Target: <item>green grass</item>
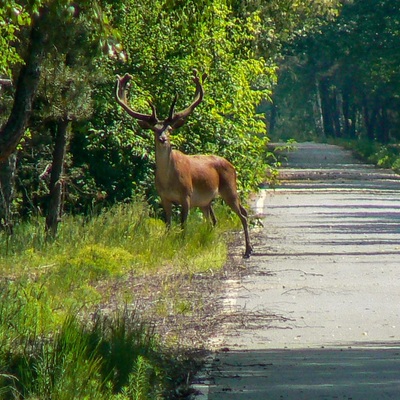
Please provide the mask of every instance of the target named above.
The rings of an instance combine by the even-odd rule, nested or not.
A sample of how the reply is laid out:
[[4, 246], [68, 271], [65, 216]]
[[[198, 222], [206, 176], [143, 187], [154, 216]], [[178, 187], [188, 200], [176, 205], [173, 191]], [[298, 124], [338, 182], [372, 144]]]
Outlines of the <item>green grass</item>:
[[[140, 320], [138, 315], [127, 312], [128, 307], [123, 303], [132, 304], [140, 300], [140, 293], [125, 288], [125, 283], [140, 278], [150, 283], [157, 277], [161, 283], [156, 304], [151, 311], [163, 317], [175, 314], [190, 315], [193, 311], [194, 304], [180, 293], [181, 275], [189, 283], [194, 274], [213, 272], [222, 267], [227, 256], [226, 232], [239, 227], [239, 220], [224, 207], [217, 205], [218, 227], [214, 229], [196, 212], [192, 212], [186, 229], [182, 230], [177, 223], [168, 231], [161, 220], [153, 218], [148, 208], [143, 202], [128, 205], [118, 205], [88, 220], [81, 217], [66, 217], [60, 226], [57, 238], [52, 241], [46, 240], [43, 220], [37, 219], [16, 225], [13, 237], [0, 233], [0, 265], [2, 278], [0, 284], [0, 399], [69, 399], [73, 398], [98, 399], [150, 399], [167, 398], [165, 394], [172, 382], [177, 382], [181, 365], [175, 359], [175, 355], [165, 348], [169, 344], [159, 338], [153, 328]], [[96, 310], [110, 302], [111, 296], [119, 301], [117, 316], [106, 313], [96, 314]], [[180, 341], [175, 336], [169, 346]]]
[[[227, 230], [227, 223], [221, 223], [214, 231], [196, 212], [191, 216], [184, 232], [177, 224], [169, 232], [162, 221], [150, 217], [147, 208], [141, 203], [131, 205], [118, 205], [85, 223], [83, 217], [66, 217], [60, 227], [57, 239], [53, 242], [47, 242], [43, 230], [43, 221], [25, 223], [15, 227], [15, 234], [9, 237], [4, 234], [0, 237], [0, 257], [2, 272], [14, 271], [13, 273], [21, 274], [29, 271], [39, 273], [43, 270], [52, 270], [65, 267], [69, 269], [90, 269], [88, 278], [93, 274], [93, 278], [121, 273], [130, 270], [146, 272], [159, 267], [169, 261], [174, 263], [177, 268], [181, 268], [190, 260], [195, 272], [197, 267], [195, 260], [200, 253], [204, 256], [217, 245], [217, 250], [210, 254], [210, 259], [223, 249], [224, 243], [218, 239], [222, 230]], [[237, 223], [230, 222], [228, 227], [237, 226]], [[220, 207], [220, 212], [227, 213]]]
[[[124, 309], [122, 313], [104, 317], [93, 317], [90, 324], [81, 322], [74, 316], [68, 316], [55, 333], [49, 337], [32, 336], [30, 332], [20, 332], [7, 340], [2, 336], [0, 353], [2, 370], [8, 372], [0, 375], [0, 397], [6, 399], [55, 399], [59, 400], [80, 399], [165, 399], [169, 390], [173, 389], [173, 382], [182, 380], [182, 371], [187, 367], [184, 359], [179, 360], [175, 355], [161, 348], [151, 327], [141, 322], [135, 314]], [[1, 313], [0, 317], [3, 325], [5, 315]]]

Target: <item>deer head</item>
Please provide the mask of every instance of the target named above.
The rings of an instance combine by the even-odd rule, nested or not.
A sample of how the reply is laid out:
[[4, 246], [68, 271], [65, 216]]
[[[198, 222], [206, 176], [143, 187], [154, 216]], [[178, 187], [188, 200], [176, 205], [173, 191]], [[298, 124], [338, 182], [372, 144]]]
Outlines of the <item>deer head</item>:
[[139, 126], [145, 129], [150, 129], [155, 133], [156, 139], [163, 144], [168, 142], [168, 135], [171, 130], [181, 127], [192, 112], [202, 101], [204, 96], [204, 92], [202, 84], [207, 78], [207, 74], [203, 73], [201, 81], [200, 80], [196, 68], [193, 71], [193, 80], [196, 86], [196, 89], [193, 102], [188, 107], [181, 111], [175, 113], [175, 106], [177, 101], [178, 95], [175, 96], [170, 107], [168, 117], [163, 120], [158, 119], [156, 109], [152, 102], [148, 102], [152, 112], [151, 114], [145, 114], [134, 111], [129, 105], [127, 99], [127, 92], [129, 85], [129, 83], [132, 78], [130, 74], [126, 73], [123, 77], [117, 76], [116, 89], [115, 95], [117, 101], [127, 113], [138, 121]]

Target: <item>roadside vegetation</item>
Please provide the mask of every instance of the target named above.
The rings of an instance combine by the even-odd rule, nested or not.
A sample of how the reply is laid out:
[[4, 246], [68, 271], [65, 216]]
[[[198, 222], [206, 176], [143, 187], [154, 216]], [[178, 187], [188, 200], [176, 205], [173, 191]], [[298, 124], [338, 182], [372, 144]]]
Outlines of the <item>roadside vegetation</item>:
[[129, 72], [133, 77], [129, 97], [135, 110], [148, 114], [150, 99], [164, 117], [175, 93], [179, 94], [177, 108], [184, 109], [193, 97], [192, 69], [208, 74], [203, 102], [172, 137], [173, 146], [188, 154], [202, 153], [223, 155], [236, 167], [242, 200], [259, 187], [267, 171], [274, 182], [279, 159], [266, 147], [270, 140], [265, 113], [277, 81], [279, 64], [285, 46], [337, 18], [340, 1], [311, 2], [307, 0], [242, 1], [88, 0], [11, 0], [0, 6], [0, 215], [0, 399], [170, 399], [184, 397], [194, 367], [191, 352], [202, 348], [212, 327], [217, 304], [211, 294], [216, 288], [215, 279], [226, 262], [229, 244], [240, 221], [218, 202], [217, 207], [218, 228], [212, 229], [196, 211], [192, 212], [186, 229], [182, 231], [175, 221], [171, 230], [165, 228], [154, 183], [154, 140], [119, 109], [114, 97], [115, 76]]
[[390, 144], [383, 144], [376, 141], [366, 140], [348, 141], [336, 140], [337, 143], [350, 150], [358, 157], [363, 160], [379, 167], [391, 169], [396, 173], [400, 173], [400, 146], [394, 141]]
[[[0, 295], [0, 398], [54, 399], [89, 398], [142, 399], [175, 398], [174, 390], [181, 385], [183, 395], [190, 375], [194, 368], [185, 348], [196, 342], [183, 327], [178, 326], [176, 317], [180, 315], [202, 315], [201, 294], [189, 297], [182, 291], [185, 286], [198, 275], [217, 273], [226, 260], [227, 245], [224, 232], [238, 227], [234, 217], [226, 214], [226, 209], [217, 208], [221, 222], [214, 230], [196, 214], [191, 215], [187, 230], [183, 231], [177, 226], [168, 232], [162, 221], [150, 216], [150, 209], [143, 201], [126, 205], [117, 205], [88, 221], [80, 217], [65, 218], [56, 240], [46, 238], [41, 220], [26, 222], [17, 227], [13, 235], [0, 234], [1, 289]], [[169, 318], [163, 328], [157, 325]]]

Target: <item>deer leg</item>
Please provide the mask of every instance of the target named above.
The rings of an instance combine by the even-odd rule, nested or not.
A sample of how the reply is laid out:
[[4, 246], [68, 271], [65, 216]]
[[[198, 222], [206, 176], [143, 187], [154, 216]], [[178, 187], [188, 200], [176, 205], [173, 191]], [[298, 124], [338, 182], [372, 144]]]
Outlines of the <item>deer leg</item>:
[[253, 250], [252, 246], [251, 246], [248, 228], [248, 223], [247, 219], [248, 217], [248, 213], [240, 203], [239, 199], [237, 195], [233, 196], [225, 196], [221, 195], [229, 207], [237, 214], [241, 221], [243, 228], [245, 236], [245, 242], [246, 246], [245, 249], [244, 258], [249, 258]]
[[181, 225], [183, 229], [185, 226], [189, 211], [190, 207], [190, 203], [189, 200], [185, 200], [187, 201], [182, 202], [181, 207]]
[[236, 207], [232, 209], [234, 210], [239, 217], [242, 223], [243, 229], [244, 230], [246, 247], [245, 249], [244, 258], [246, 258], [250, 257], [251, 253], [252, 253], [253, 249], [250, 243], [250, 239], [248, 229], [248, 221], [247, 212], [239, 203], [239, 208], [237, 211]]
[[213, 225], [214, 226], [215, 226], [217, 222], [213, 209], [211, 204], [209, 204], [209, 205], [205, 207], [201, 207], [201, 211], [203, 212], [204, 217], [208, 220], [210, 220], [210, 218]]
[[172, 210], [172, 203], [166, 200], [163, 200], [162, 198], [162, 205], [165, 213], [166, 223], [168, 230], [171, 226]]

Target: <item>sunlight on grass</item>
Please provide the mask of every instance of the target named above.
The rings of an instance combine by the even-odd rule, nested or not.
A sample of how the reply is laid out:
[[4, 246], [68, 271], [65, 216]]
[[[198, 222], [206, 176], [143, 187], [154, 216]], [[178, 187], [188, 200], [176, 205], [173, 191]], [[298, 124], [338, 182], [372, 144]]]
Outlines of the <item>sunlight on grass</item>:
[[[44, 233], [44, 220], [35, 219], [16, 226], [13, 237], [0, 233], [0, 265], [2, 277], [0, 284], [0, 366], [4, 367], [4, 373], [0, 373], [0, 394], [18, 391], [26, 398], [68, 398], [74, 392], [83, 398], [131, 399], [142, 392], [159, 399], [161, 380], [168, 378], [164, 370], [169, 370], [172, 365], [162, 366], [163, 359], [153, 360], [156, 345], [149, 343], [132, 357], [123, 346], [136, 346], [141, 339], [133, 336], [143, 331], [150, 341], [156, 340], [156, 334], [136, 321], [127, 320], [117, 327], [106, 314], [100, 327], [92, 324], [89, 317], [113, 298], [121, 307], [123, 303], [133, 305], [139, 300], [131, 285], [135, 286], [137, 277], [145, 278], [141, 295], [154, 296], [151, 311], [164, 319], [179, 315], [191, 316], [201, 309], [201, 298], [182, 292], [182, 285], [189, 287], [192, 277], [197, 274], [212, 274], [223, 266], [227, 258], [226, 232], [238, 228], [238, 219], [222, 206], [216, 206], [216, 213], [220, 220], [216, 229], [204, 221], [200, 213], [193, 211], [184, 230], [176, 222], [168, 231], [163, 221], [151, 217], [147, 204], [139, 202], [129, 205], [118, 205], [88, 220], [82, 217], [66, 216], [55, 240], [47, 240]], [[130, 357], [122, 362], [130, 367], [119, 381], [117, 368], [126, 368], [122, 365], [108, 366], [110, 354], [102, 354], [106, 346], [121, 346], [123, 352], [118, 357]], [[181, 342], [176, 331], [168, 334], [163, 343], [174, 346]], [[153, 277], [158, 279], [158, 287], [154, 288]]]
[[163, 221], [151, 217], [147, 205], [141, 201], [130, 205], [118, 205], [88, 220], [81, 217], [67, 216], [60, 227], [59, 234], [54, 241], [46, 240], [43, 221], [37, 219], [18, 225], [12, 237], [0, 234], [0, 259], [2, 275], [14, 280], [23, 279], [31, 285], [37, 285], [46, 294], [49, 307], [59, 310], [75, 307], [88, 307], [102, 300], [96, 288], [99, 282], [122, 279], [129, 274], [136, 275], [166, 273], [193, 274], [216, 270], [222, 267], [226, 259], [227, 249], [223, 233], [237, 226], [237, 217], [230, 215], [226, 208], [217, 205], [216, 212], [220, 220], [216, 228], [212, 228], [210, 224], [203, 219], [200, 213], [195, 211], [190, 215], [187, 226], [183, 231], [178, 223], [168, 231]]

